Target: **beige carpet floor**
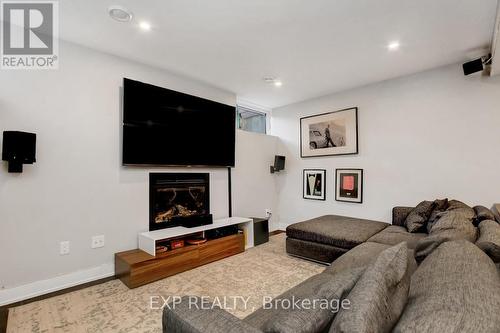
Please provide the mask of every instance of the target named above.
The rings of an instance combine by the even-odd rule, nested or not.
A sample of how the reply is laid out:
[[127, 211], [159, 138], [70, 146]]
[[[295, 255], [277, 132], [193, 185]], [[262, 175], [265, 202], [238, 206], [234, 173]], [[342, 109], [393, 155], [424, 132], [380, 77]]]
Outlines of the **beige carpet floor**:
[[37, 332], [161, 332], [161, 310], [151, 308], [151, 297], [160, 297], [191, 295], [208, 296], [213, 299], [224, 296], [234, 296], [251, 297], [246, 308], [243, 302], [237, 302], [235, 307], [227, 310], [238, 317], [242, 318], [261, 306], [263, 297], [275, 297], [313, 275], [323, 271], [323, 266], [289, 256], [285, 252], [285, 234], [280, 234], [271, 237], [268, 243], [248, 250], [243, 253], [134, 289], [128, 289], [120, 280], [113, 280], [99, 285], [10, 309], [7, 333]]

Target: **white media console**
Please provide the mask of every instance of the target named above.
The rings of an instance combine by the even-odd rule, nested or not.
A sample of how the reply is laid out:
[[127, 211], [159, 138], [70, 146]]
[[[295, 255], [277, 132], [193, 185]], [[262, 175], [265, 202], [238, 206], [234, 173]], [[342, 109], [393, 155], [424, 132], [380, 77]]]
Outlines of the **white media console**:
[[231, 218], [226, 218], [214, 220], [212, 224], [192, 228], [180, 227], [176, 227], [153, 231], [140, 233], [138, 236], [139, 249], [151, 255], [156, 256], [156, 245], [158, 241], [177, 238], [209, 230], [233, 225], [237, 225], [244, 230], [246, 239], [246, 249], [253, 247], [254, 237], [253, 224], [253, 220], [249, 218], [237, 217], [229, 217]]

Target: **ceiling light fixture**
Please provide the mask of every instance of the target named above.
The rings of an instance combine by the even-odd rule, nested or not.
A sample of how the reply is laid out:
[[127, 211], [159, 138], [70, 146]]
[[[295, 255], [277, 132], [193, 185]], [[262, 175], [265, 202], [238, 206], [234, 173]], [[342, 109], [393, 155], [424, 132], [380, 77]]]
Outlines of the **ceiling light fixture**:
[[151, 29], [151, 24], [145, 21], [143, 21], [139, 23], [139, 27], [143, 30], [146, 31], [150, 31]]
[[274, 80], [274, 85], [277, 87], [281, 87], [282, 86], [282, 82], [278, 80], [276, 80], [275, 82]]
[[132, 12], [131, 12], [127, 9], [121, 6], [113, 5], [108, 8], [108, 13], [111, 18], [119, 22], [129, 22], [132, 20], [133, 16]]
[[395, 51], [399, 50], [400, 46], [400, 43], [398, 41], [394, 41], [394, 42], [389, 43], [387, 47], [389, 51]]

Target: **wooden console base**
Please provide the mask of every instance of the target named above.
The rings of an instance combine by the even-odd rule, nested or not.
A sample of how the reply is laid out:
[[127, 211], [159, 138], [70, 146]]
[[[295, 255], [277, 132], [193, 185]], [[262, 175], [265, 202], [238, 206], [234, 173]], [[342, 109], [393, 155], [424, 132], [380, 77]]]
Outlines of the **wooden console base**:
[[208, 241], [204, 244], [196, 245], [190, 245], [153, 256], [139, 249], [117, 253], [115, 255], [115, 275], [126, 285], [130, 288], [135, 288], [196, 267], [240, 253], [245, 251], [245, 241], [243, 233]]

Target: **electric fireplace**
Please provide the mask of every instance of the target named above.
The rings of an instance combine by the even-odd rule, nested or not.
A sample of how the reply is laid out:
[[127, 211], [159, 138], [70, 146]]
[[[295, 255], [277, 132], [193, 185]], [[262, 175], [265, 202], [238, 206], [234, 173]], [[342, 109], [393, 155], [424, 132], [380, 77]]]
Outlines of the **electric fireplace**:
[[209, 207], [209, 173], [150, 173], [150, 231], [177, 226], [194, 227], [213, 223]]

